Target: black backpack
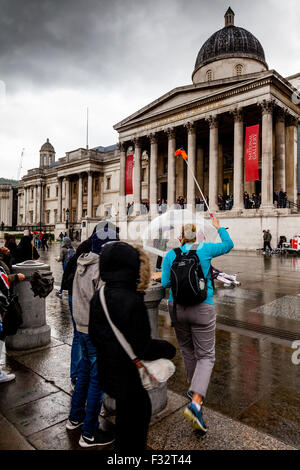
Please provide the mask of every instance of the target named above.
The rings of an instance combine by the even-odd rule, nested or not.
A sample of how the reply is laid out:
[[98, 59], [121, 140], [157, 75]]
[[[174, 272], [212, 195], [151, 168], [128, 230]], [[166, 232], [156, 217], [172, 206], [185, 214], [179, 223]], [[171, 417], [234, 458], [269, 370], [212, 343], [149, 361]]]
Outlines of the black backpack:
[[172, 264], [170, 274], [172, 295], [175, 303], [184, 306], [192, 306], [203, 302], [207, 296], [207, 280], [204, 276], [199, 259], [196, 252], [199, 245], [193, 245], [187, 253], [183, 253], [180, 248], [174, 249], [176, 257]]

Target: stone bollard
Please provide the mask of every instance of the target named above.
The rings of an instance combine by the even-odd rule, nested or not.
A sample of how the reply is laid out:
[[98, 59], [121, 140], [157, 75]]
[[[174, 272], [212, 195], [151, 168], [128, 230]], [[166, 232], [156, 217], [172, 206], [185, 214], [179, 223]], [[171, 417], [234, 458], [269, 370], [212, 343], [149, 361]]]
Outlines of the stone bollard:
[[23, 323], [17, 334], [6, 338], [6, 345], [7, 349], [16, 350], [26, 350], [41, 347], [50, 343], [51, 330], [50, 326], [46, 324], [45, 298], [41, 298], [38, 296], [34, 297], [29, 280], [34, 271], [46, 271], [50, 272], [50, 266], [37, 261], [30, 260], [14, 265], [13, 266], [13, 273], [21, 273], [25, 275], [26, 279], [16, 285], [15, 292], [18, 297], [19, 302], [22, 308], [23, 316]]
[[[147, 308], [149, 320], [150, 321], [152, 338], [159, 339], [158, 328], [158, 306], [165, 294], [165, 290], [160, 283], [154, 282], [152, 281], [149, 287], [146, 291], [144, 299]], [[166, 407], [167, 403], [167, 383], [163, 383], [155, 389], [150, 391], [149, 394], [151, 400], [152, 406], [152, 416], [162, 411]]]

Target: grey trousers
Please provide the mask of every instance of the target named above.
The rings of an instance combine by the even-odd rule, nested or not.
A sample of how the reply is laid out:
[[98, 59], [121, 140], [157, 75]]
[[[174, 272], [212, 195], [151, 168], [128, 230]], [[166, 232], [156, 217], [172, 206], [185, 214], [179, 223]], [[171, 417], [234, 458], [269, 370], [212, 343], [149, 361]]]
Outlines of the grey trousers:
[[[184, 360], [187, 377], [190, 387], [188, 390], [199, 394], [204, 398], [206, 394], [210, 379], [215, 360], [215, 341], [216, 315], [214, 306], [206, 303], [202, 303], [196, 306], [186, 307], [176, 305], [176, 319], [174, 327], [177, 338]], [[170, 315], [173, 308], [173, 302], [168, 303]]]

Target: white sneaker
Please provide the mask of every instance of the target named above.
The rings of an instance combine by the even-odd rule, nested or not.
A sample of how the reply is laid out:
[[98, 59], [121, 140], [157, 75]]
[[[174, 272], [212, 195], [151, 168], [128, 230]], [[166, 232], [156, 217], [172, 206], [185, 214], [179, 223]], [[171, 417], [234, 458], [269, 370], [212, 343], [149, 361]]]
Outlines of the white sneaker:
[[5, 374], [4, 372], [0, 371], [0, 383], [9, 382], [15, 379], [15, 374]]

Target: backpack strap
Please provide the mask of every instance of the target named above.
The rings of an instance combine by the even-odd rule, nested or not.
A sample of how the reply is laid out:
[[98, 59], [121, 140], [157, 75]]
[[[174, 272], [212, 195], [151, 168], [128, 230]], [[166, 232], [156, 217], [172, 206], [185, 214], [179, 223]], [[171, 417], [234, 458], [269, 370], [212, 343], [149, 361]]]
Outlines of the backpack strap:
[[196, 243], [194, 244], [193, 244], [186, 254], [188, 255], [195, 256], [195, 255], [197, 256], [196, 252], [199, 246], [199, 245], [200, 244]]
[[176, 247], [173, 251], [175, 252], [176, 257], [174, 261], [179, 258], [182, 254], [183, 253], [180, 247], [177, 248]]

